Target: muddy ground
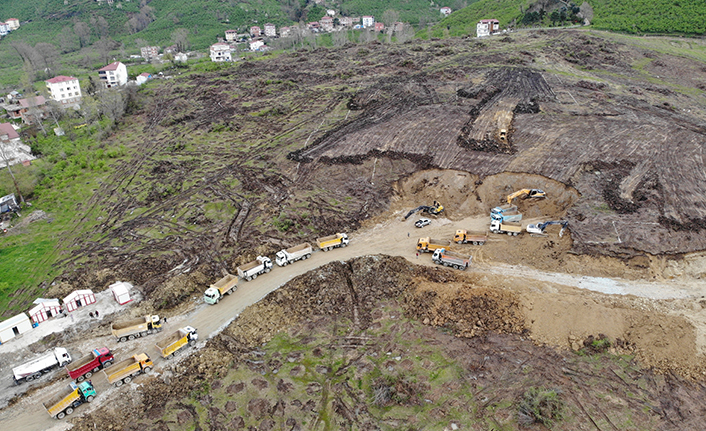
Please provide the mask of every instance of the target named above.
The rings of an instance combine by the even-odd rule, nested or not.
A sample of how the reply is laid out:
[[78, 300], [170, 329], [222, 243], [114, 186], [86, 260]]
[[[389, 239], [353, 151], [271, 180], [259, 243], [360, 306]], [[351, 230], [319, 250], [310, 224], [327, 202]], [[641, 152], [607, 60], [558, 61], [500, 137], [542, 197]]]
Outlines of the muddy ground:
[[[151, 378], [144, 379], [130, 397], [120, 398], [75, 421], [74, 429], [176, 430], [197, 429], [401, 429], [451, 429], [453, 423], [461, 429], [517, 428], [545, 421], [555, 429], [701, 429], [704, 425], [706, 385], [685, 381], [671, 373], [662, 374], [641, 366], [630, 338], [611, 338], [601, 334], [582, 338], [572, 336], [573, 350], [555, 350], [529, 338], [532, 325], [524, 308], [528, 302], [522, 293], [488, 286], [453, 270], [415, 266], [401, 258], [374, 256], [346, 262], [335, 262], [295, 279], [247, 310], [223, 332], [193, 356]], [[527, 407], [527, 401], [545, 395], [542, 420]]]

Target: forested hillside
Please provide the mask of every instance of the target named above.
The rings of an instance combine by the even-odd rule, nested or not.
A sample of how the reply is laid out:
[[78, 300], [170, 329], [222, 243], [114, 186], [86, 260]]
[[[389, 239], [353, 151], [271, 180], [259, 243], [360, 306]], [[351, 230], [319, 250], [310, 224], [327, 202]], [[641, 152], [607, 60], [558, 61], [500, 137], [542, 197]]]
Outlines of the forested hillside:
[[432, 36], [441, 37], [447, 32], [452, 36], [475, 35], [475, 27], [478, 20], [492, 18], [499, 19], [501, 28], [543, 27], [582, 24], [586, 17], [595, 28], [613, 31], [641, 34], [646, 33], [672, 34], [677, 33], [693, 35], [706, 33], [706, 2], [699, 0], [674, 1], [670, 0], [594, 0], [567, 2], [556, 0], [544, 0], [528, 2], [524, 0], [480, 0], [466, 8], [453, 13], [432, 29]]

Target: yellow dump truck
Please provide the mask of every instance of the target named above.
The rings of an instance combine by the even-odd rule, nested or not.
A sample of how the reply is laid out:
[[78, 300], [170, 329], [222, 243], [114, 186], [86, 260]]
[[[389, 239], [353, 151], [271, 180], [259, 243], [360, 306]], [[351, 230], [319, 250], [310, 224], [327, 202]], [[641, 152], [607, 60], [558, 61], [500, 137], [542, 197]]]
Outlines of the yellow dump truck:
[[163, 358], [167, 358], [171, 355], [173, 355], [188, 344], [188, 345], [193, 346], [198, 339], [198, 335], [196, 329], [190, 326], [187, 326], [178, 330], [160, 342], [156, 343], [157, 348]]
[[483, 234], [474, 234], [462, 229], [456, 230], [453, 241], [459, 244], [466, 244], [470, 243], [474, 245], [483, 245], [487, 239], [487, 235]]
[[133, 340], [137, 337], [142, 337], [154, 332], [158, 332], [162, 330], [160, 317], [157, 315], [148, 315], [140, 318], [123, 321], [114, 322], [111, 326], [112, 333], [117, 339], [119, 341]]
[[417, 250], [421, 252], [432, 252], [439, 248], [448, 248], [450, 241], [446, 240], [441, 240], [433, 239], [429, 237], [424, 237], [418, 239], [417, 246]]
[[85, 402], [92, 402], [96, 394], [94, 387], [89, 380], [78, 384], [72, 382], [58, 394], [42, 404], [51, 417], [61, 419], [72, 413], [76, 407]]
[[131, 382], [133, 378], [142, 373], [149, 373], [153, 367], [153, 363], [147, 354], [142, 353], [133, 356], [114, 365], [107, 370], [103, 370], [104, 373], [109, 383], [118, 387]]
[[227, 294], [232, 294], [237, 288], [238, 277], [232, 274], [228, 274], [222, 278], [208, 288], [204, 294], [204, 301], [209, 304], [216, 304]]
[[349, 243], [349, 239], [346, 233], [337, 233], [337, 234], [319, 238], [317, 240], [317, 245], [322, 251], [326, 251], [331, 250], [334, 248], [342, 247], [346, 247]]

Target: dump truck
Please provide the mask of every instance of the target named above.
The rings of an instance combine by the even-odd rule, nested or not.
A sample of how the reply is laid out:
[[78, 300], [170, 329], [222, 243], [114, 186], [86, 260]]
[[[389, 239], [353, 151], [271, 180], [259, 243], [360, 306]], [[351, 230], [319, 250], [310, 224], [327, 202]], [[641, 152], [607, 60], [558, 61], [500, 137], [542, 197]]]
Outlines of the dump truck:
[[418, 251], [423, 252], [432, 252], [437, 249], [440, 248], [448, 247], [450, 241], [446, 240], [441, 240], [433, 239], [429, 237], [424, 237], [419, 239], [416, 247]]
[[275, 262], [280, 266], [285, 266], [288, 264], [293, 263], [299, 260], [306, 259], [310, 257], [313, 250], [311, 245], [308, 243], [304, 243], [293, 247], [282, 250], [276, 253]]
[[91, 382], [86, 381], [78, 384], [71, 382], [66, 388], [43, 404], [44, 407], [52, 418], [62, 419], [67, 415], [73, 413], [74, 409], [85, 402], [92, 402], [96, 395], [96, 392]]
[[57, 347], [49, 352], [41, 356], [14, 368], [13, 369], [13, 378], [15, 384], [19, 384], [25, 381], [31, 381], [39, 378], [44, 373], [46, 373], [55, 368], [63, 367], [70, 363], [72, 359], [68, 352], [65, 348]]
[[173, 333], [168, 337], [157, 343], [156, 346], [162, 357], [167, 359], [170, 355], [174, 355], [186, 345], [193, 346], [198, 339], [198, 335], [196, 329], [190, 326], [185, 327], [180, 329]]
[[238, 278], [236, 275], [228, 274], [208, 287], [204, 294], [204, 301], [209, 304], [217, 304], [226, 294], [230, 295], [236, 290]]
[[453, 241], [459, 244], [464, 244], [483, 245], [487, 240], [487, 235], [481, 234], [477, 234], [469, 233], [465, 230], [460, 229], [456, 231], [454, 236]]
[[520, 222], [523, 216], [520, 212], [516, 211], [509, 211], [498, 214], [499, 213], [491, 214], [491, 220], [497, 220], [503, 222]]
[[503, 234], [505, 233], [509, 235], [517, 236], [522, 230], [521, 224], [516, 222], [503, 222], [496, 220], [492, 220], [490, 226], [490, 231], [494, 233]]
[[349, 239], [346, 233], [335, 233], [337, 234], [319, 238], [317, 240], [317, 245], [322, 251], [326, 251], [331, 250], [334, 248], [342, 247], [346, 247], [349, 243]]
[[517, 211], [518, 209], [519, 208], [515, 205], [501, 205], [503, 206], [498, 206], [491, 209], [490, 213], [493, 214], [501, 214], [505, 212], [510, 212]]
[[146, 316], [134, 319], [124, 321], [114, 322], [111, 327], [112, 333], [117, 339], [119, 341], [133, 340], [137, 337], [142, 337], [154, 332], [158, 332], [162, 330], [161, 321], [158, 315], [146, 315]]
[[113, 364], [114, 360], [113, 353], [106, 347], [95, 349], [77, 361], [75, 361], [65, 367], [70, 377], [78, 382], [81, 382], [85, 379], [91, 378], [93, 374], [106, 367], [108, 367]]
[[103, 371], [109, 383], [117, 387], [130, 383], [134, 377], [142, 373], [147, 373], [151, 371], [154, 364], [146, 353], [133, 355], [132, 357], [117, 363], [108, 369]]
[[432, 256], [432, 261], [438, 264], [457, 269], [464, 270], [468, 267], [471, 261], [471, 257], [467, 256], [447, 250], [444, 248], [440, 248], [435, 250]]
[[237, 268], [238, 275], [242, 278], [248, 281], [257, 278], [257, 276], [263, 273], [269, 273], [272, 267], [272, 262], [270, 258], [263, 256], [259, 256], [253, 261], [248, 263]]

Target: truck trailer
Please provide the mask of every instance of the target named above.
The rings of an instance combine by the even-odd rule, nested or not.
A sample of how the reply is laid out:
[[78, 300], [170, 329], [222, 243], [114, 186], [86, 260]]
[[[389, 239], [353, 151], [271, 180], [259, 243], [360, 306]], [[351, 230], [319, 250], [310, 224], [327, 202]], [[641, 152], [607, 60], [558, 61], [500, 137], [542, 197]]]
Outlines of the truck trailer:
[[492, 220], [490, 226], [490, 231], [494, 233], [503, 234], [507, 234], [512, 236], [516, 236], [521, 232], [522, 228], [520, 223], [514, 222], [503, 222], [496, 220]]
[[67, 415], [73, 413], [74, 409], [85, 402], [92, 402], [96, 395], [96, 391], [89, 381], [76, 384], [72, 381], [66, 388], [43, 404], [44, 407], [52, 418], [62, 419]]
[[204, 301], [209, 304], [216, 304], [227, 294], [232, 294], [236, 290], [238, 278], [236, 275], [228, 274], [222, 278], [208, 288], [204, 294]]
[[65, 367], [70, 377], [78, 382], [82, 382], [85, 379], [91, 378], [93, 374], [106, 367], [108, 367], [113, 364], [114, 358], [112, 352], [106, 347], [95, 349], [77, 361], [75, 361]]
[[111, 326], [112, 334], [116, 337], [119, 342], [122, 341], [132, 340], [138, 337], [143, 337], [162, 330], [160, 317], [157, 315], [148, 315], [136, 319], [114, 322]]
[[432, 259], [437, 264], [455, 268], [455, 269], [464, 270], [469, 266], [472, 258], [458, 253], [447, 250], [443, 248], [435, 249]]
[[53, 349], [49, 352], [22, 365], [13, 368], [13, 377], [15, 384], [19, 384], [25, 381], [31, 381], [39, 378], [44, 373], [46, 373], [55, 368], [62, 367], [70, 363], [72, 359], [68, 352], [65, 348], [58, 347]]
[[313, 251], [312, 246], [308, 243], [304, 243], [287, 249], [284, 249], [276, 253], [275, 261], [277, 265], [282, 266], [293, 263], [300, 260], [308, 259], [311, 255]]
[[429, 237], [424, 237], [419, 239], [416, 247], [418, 251], [423, 252], [432, 252], [439, 248], [448, 247], [449, 241], [447, 240], [443, 240], [433, 239]]
[[483, 245], [487, 240], [487, 235], [480, 234], [468, 233], [466, 230], [460, 229], [456, 231], [454, 236], [453, 241], [459, 244], [464, 244]]
[[109, 383], [117, 387], [130, 383], [132, 379], [142, 373], [147, 373], [151, 371], [153, 367], [153, 363], [146, 353], [142, 353], [132, 356], [132, 357], [117, 363], [108, 369], [103, 371]]
[[272, 262], [270, 258], [263, 256], [259, 256], [253, 261], [248, 263], [237, 268], [238, 275], [242, 278], [248, 281], [257, 278], [257, 276], [261, 274], [270, 272], [272, 266]]
[[198, 335], [196, 329], [190, 326], [185, 327], [180, 329], [173, 333], [168, 337], [156, 344], [156, 346], [161, 355], [165, 359], [176, 354], [180, 350], [187, 345], [192, 346], [195, 344], [198, 339]]
[[349, 239], [347, 233], [337, 233], [334, 235], [326, 236], [317, 239], [317, 246], [323, 251], [328, 251], [340, 247], [346, 247], [349, 243]]

